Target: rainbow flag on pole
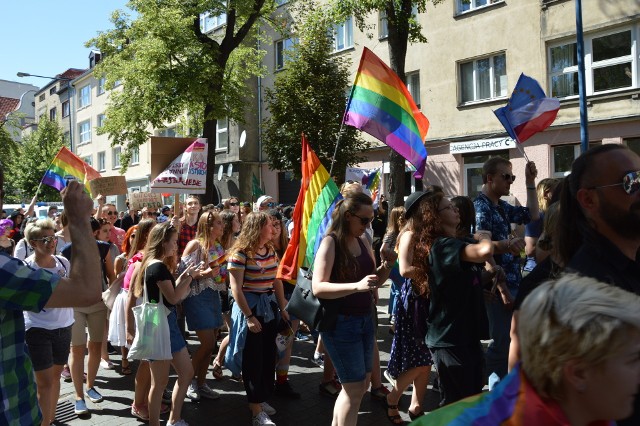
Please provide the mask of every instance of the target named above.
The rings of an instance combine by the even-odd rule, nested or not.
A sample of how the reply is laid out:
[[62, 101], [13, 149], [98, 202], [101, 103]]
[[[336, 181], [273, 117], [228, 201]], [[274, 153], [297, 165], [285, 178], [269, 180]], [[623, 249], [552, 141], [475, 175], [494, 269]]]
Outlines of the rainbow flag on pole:
[[65, 147], [62, 147], [53, 160], [43, 177], [41, 182], [54, 188], [60, 191], [66, 187], [67, 183], [65, 177], [74, 177], [80, 182], [84, 183], [86, 192], [90, 193], [89, 181], [102, 176], [99, 173], [85, 162]]
[[279, 265], [277, 276], [281, 279], [288, 280], [296, 280], [299, 268], [303, 267], [307, 268], [311, 267], [320, 243], [331, 222], [331, 216], [336, 204], [342, 197], [337, 186], [317, 156], [307, 143], [306, 137], [302, 134], [302, 183], [298, 198], [296, 202], [293, 217], [294, 227], [291, 238], [284, 255]]
[[364, 48], [359, 67], [346, 109], [344, 123], [355, 127], [373, 136], [386, 144], [415, 166], [416, 170], [414, 175], [417, 179], [423, 176], [427, 157], [427, 153], [424, 143], [429, 126], [429, 121], [419, 110], [405, 85], [395, 73], [387, 65], [368, 49]]

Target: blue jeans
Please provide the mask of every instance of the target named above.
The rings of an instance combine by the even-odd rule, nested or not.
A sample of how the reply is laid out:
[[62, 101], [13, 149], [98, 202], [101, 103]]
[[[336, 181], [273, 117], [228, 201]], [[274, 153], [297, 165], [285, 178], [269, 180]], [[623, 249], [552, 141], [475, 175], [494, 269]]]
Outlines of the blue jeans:
[[339, 315], [336, 330], [320, 333], [326, 350], [333, 363], [341, 383], [351, 383], [365, 380], [366, 374], [372, 372], [372, 367], [374, 340], [374, 324], [372, 315], [359, 316]]
[[392, 281], [390, 288], [389, 302], [388, 311], [389, 316], [396, 316], [396, 308], [398, 301], [400, 297], [400, 290], [402, 286], [402, 282], [398, 283]]
[[[512, 314], [500, 301], [494, 301], [485, 303], [488, 317], [490, 338], [493, 340], [489, 345], [485, 354], [486, 368], [486, 372], [487, 376], [494, 372], [501, 378], [507, 376], [508, 364], [508, 357], [510, 342], [510, 333]], [[515, 297], [516, 290], [510, 288], [511, 293]]]

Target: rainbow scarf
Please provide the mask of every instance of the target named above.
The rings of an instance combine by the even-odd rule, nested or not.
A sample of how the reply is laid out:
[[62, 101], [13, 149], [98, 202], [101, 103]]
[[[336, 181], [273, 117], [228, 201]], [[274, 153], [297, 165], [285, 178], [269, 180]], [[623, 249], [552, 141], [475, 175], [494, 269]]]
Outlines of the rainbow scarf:
[[[571, 426], [569, 421], [556, 401], [541, 398], [529, 383], [519, 365], [490, 392], [479, 394], [441, 408], [411, 423], [414, 426], [518, 426]], [[590, 426], [615, 426], [615, 422], [603, 421], [591, 422]]]
[[278, 268], [277, 278], [288, 280], [296, 280], [299, 268], [304, 267], [309, 268], [312, 264], [323, 236], [331, 223], [331, 215], [337, 202], [342, 198], [337, 186], [315, 153], [309, 146], [303, 134], [302, 139], [302, 183], [293, 214], [294, 227], [291, 238]]
[[424, 143], [429, 126], [429, 121], [419, 110], [403, 82], [387, 65], [368, 49], [364, 48], [358, 71], [345, 112], [344, 123], [348, 124], [368, 133], [386, 144], [416, 167], [415, 178], [423, 177], [427, 156], [427, 152]]
[[80, 182], [84, 183], [86, 192], [90, 193], [89, 181], [102, 176], [99, 173], [65, 147], [62, 147], [46, 171], [41, 182], [54, 188], [60, 191], [66, 187], [67, 183], [65, 177], [74, 177]]

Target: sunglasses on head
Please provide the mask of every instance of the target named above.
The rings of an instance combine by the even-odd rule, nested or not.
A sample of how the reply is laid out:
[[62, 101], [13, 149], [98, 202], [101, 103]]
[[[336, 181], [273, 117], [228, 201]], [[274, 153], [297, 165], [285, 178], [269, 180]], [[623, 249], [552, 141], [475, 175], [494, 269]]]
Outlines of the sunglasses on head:
[[57, 238], [54, 236], [49, 236], [45, 237], [36, 239], [32, 239], [32, 241], [41, 241], [45, 243], [46, 244], [48, 244], [52, 242], [57, 241]]
[[352, 215], [358, 218], [363, 226], [366, 226], [374, 219], [366, 217], [362, 217], [354, 213], [352, 213]]
[[627, 194], [632, 195], [637, 192], [640, 188], [640, 171], [633, 171], [635, 172], [630, 172], [624, 175], [621, 182], [613, 184], [596, 186], [587, 189], [596, 189], [610, 187], [618, 186], [622, 185], [623, 189]]
[[516, 176], [508, 173], [502, 173], [501, 176], [506, 180], [511, 180], [509, 181], [514, 182], [516, 178]]

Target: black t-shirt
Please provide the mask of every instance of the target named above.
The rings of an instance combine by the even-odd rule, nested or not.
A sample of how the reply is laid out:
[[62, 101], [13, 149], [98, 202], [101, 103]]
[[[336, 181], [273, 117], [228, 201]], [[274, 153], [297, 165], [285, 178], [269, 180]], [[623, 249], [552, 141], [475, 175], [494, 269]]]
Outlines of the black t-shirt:
[[559, 277], [560, 267], [552, 261], [550, 255], [541, 262], [540, 261], [528, 275], [522, 279], [514, 304], [514, 310], [519, 310], [524, 300], [532, 291], [546, 281]]
[[485, 337], [487, 323], [481, 281], [481, 271], [484, 265], [462, 261], [461, 252], [469, 242], [449, 237], [444, 237], [436, 240], [431, 248], [429, 255], [429, 267], [430, 305], [426, 343], [429, 348], [440, 348], [473, 344]]
[[[165, 264], [161, 262], [155, 262], [147, 266], [144, 278], [149, 301], [155, 303], [159, 302], [160, 298], [160, 290], [158, 286], [158, 282], [163, 281], [170, 280], [173, 286], [175, 287], [175, 279]], [[172, 308], [174, 305], [168, 302], [167, 300], [163, 295], [163, 302], [168, 308]]]
[[[102, 286], [104, 292], [108, 287], [109, 285], [105, 267], [106, 263], [106, 258], [109, 254], [111, 246], [111, 243], [98, 240], [96, 240], [97, 245], [101, 260], [101, 264], [103, 280]], [[71, 264], [72, 261], [72, 243], [70, 242], [63, 246], [60, 252]]]

